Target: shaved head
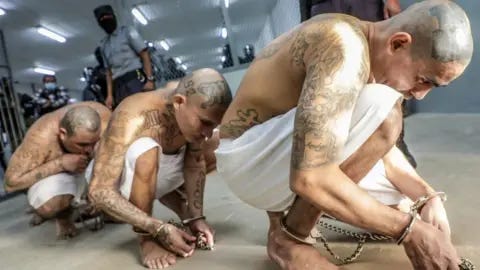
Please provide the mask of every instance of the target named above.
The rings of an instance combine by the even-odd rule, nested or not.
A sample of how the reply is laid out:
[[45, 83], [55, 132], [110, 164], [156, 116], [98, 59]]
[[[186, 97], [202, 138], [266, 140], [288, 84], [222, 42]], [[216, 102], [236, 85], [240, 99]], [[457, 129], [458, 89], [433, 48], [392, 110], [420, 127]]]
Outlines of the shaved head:
[[453, 2], [445, 0], [426, 0], [413, 5], [401, 13], [391, 19], [391, 26], [397, 31], [403, 31], [409, 33], [412, 37], [412, 56], [419, 58], [426, 59], [430, 58], [442, 63], [451, 62], [457, 62], [466, 65], [470, 62], [473, 52], [473, 40], [469, 20], [463, 9]]
[[215, 106], [219, 106], [226, 109], [232, 101], [232, 95], [228, 84], [223, 76], [215, 70], [206, 68], [195, 71], [183, 78], [174, 92], [189, 97], [195, 95], [199, 95], [204, 98], [204, 102], [201, 103], [201, 108], [206, 109]]
[[60, 123], [60, 127], [65, 129], [68, 136], [72, 136], [78, 128], [84, 129], [90, 132], [96, 132], [100, 129], [101, 125], [101, 120], [99, 114], [93, 109], [87, 106], [76, 106], [67, 111], [63, 118], [61, 119]]

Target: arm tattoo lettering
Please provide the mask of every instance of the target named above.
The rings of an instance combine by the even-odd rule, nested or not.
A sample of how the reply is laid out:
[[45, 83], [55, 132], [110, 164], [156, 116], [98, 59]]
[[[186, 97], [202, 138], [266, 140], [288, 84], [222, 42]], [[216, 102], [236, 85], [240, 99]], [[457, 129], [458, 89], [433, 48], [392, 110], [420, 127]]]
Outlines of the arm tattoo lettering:
[[203, 209], [203, 196], [204, 192], [205, 176], [205, 172], [201, 170], [197, 174], [195, 182], [195, 189], [193, 195], [193, 206], [198, 210], [202, 211]]
[[203, 152], [194, 145], [190, 144], [187, 147], [187, 151], [185, 155], [184, 168], [185, 190], [190, 213], [193, 216], [198, 216], [202, 214], [203, 210], [203, 199], [205, 182], [206, 172], [206, 167]]
[[221, 132], [229, 135], [232, 137], [236, 138], [240, 136], [247, 130], [255, 125], [261, 123], [259, 119], [259, 115], [256, 109], [252, 108], [242, 110], [242, 109], [237, 110], [237, 117], [232, 120], [228, 121], [228, 123], [221, 125], [220, 128]]

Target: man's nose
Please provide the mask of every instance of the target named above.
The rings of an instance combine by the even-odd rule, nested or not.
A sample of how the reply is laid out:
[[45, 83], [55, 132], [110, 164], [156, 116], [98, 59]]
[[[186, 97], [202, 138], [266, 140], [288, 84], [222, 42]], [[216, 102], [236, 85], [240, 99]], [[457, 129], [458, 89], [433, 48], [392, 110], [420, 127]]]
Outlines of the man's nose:
[[413, 95], [415, 99], [420, 100], [422, 100], [431, 90], [431, 88], [428, 88], [423, 90], [417, 91], [419, 90], [412, 92], [412, 96]]

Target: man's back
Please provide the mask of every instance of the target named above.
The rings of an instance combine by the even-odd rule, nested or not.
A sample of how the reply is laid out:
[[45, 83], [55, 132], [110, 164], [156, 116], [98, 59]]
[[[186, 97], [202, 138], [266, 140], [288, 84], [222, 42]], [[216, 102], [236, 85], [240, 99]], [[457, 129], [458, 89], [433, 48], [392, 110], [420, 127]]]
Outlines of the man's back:
[[[46, 114], [37, 120], [28, 130], [22, 143], [12, 157], [11, 163], [16, 161], [16, 154], [21, 156], [24, 152], [20, 149], [26, 142], [29, 146], [28, 153], [38, 152], [39, 153], [48, 153], [48, 156], [37, 157], [36, 162], [40, 163], [45, 162], [60, 156], [64, 152], [58, 141], [58, 130], [60, 121], [67, 111], [74, 107], [87, 105], [97, 111], [102, 121], [102, 132], [106, 127], [111, 112], [102, 104], [95, 102], [80, 102], [63, 107], [55, 111]], [[30, 149], [32, 145], [37, 145], [38, 149]], [[38, 148], [44, 148], [49, 151], [42, 151]]]
[[[297, 106], [298, 101], [305, 81], [306, 69], [303, 58], [310, 45], [319, 43], [327, 38], [326, 34], [334, 29], [337, 24], [346, 23], [361, 40], [366, 41], [361, 28], [361, 21], [350, 16], [337, 14], [326, 14], [315, 17], [279, 37], [266, 46], [251, 65], [245, 75], [233, 101], [222, 120], [221, 137], [238, 137], [246, 130], [252, 126], [284, 113]], [[325, 48], [320, 54], [329, 54], [329, 48]], [[330, 68], [326, 62], [317, 63], [325, 66], [326, 69]], [[343, 54], [346, 54], [344, 49]]]

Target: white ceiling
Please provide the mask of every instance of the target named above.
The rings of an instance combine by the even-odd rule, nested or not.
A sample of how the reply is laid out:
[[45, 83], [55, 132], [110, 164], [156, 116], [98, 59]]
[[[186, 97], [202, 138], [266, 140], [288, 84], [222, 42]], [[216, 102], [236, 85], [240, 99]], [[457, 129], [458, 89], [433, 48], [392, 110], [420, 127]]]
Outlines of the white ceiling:
[[[4, 30], [9, 58], [13, 71], [14, 79], [22, 84], [40, 83], [42, 75], [33, 72], [33, 66], [46, 67], [56, 71], [59, 83], [73, 90], [83, 89], [84, 85], [80, 80], [83, 67], [96, 65], [93, 51], [105, 34], [97, 24], [93, 14], [93, 9], [100, 4], [111, 4], [114, 8], [120, 23], [135, 25], [145, 39], [152, 41], [157, 45], [160, 40], [165, 39], [172, 48], [167, 52], [157, 46], [166, 55], [180, 58], [190, 71], [202, 67], [211, 67], [218, 68], [221, 63], [221, 47], [228, 42], [219, 35], [224, 23], [221, 6], [224, 0], [145, 0], [141, 1], [129, 0], [105, 0], [101, 1], [87, 0], [0, 0], [0, 7], [8, 13], [0, 18], [0, 28]], [[243, 45], [255, 43], [267, 17], [277, 0], [230, 0], [230, 5], [227, 10], [233, 33], [229, 33], [236, 43], [232, 47], [240, 53]], [[35, 28], [39, 24], [67, 37], [67, 42], [62, 44], [38, 34]], [[150, 22], [145, 27], [133, 20], [130, 11], [133, 6], [138, 6]]]

